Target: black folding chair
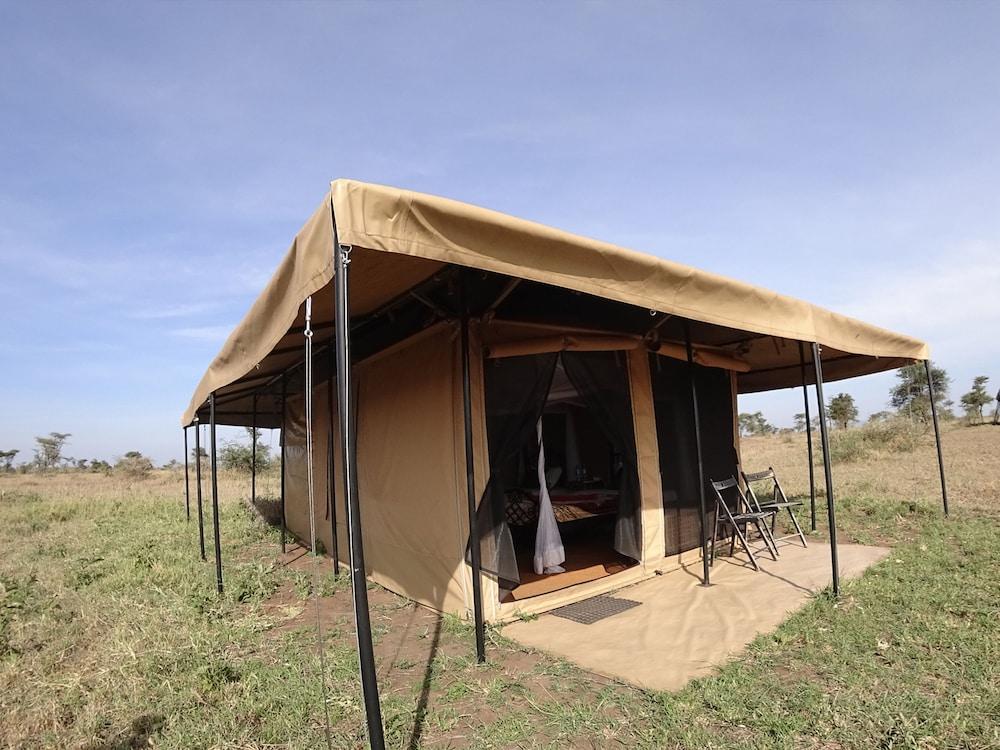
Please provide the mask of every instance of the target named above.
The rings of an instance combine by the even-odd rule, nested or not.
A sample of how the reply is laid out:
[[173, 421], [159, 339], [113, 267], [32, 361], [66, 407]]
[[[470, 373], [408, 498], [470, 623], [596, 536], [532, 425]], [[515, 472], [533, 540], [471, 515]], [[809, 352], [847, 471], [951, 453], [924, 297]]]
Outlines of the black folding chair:
[[[767, 523], [777, 511], [771, 510], [754, 510], [740, 488], [736, 476], [720, 482], [710, 481], [716, 497], [716, 508], [710, 555], [710, 564], [714, 563], [716, 542], [720, 523], [732, 527], [730, 556], [735, 548], [735, 542], [738, 538], [754, 569], [761, 570], [747, 541], [747, 528], [750, 523], [754, 525], [773, 559], [777, 561], [777, 551]], [[732, 501], [732, 508], [723, 493], [735, 489], [736, 496]]]
[[[777, 541], [798, 537], [804, 547], [808, 546], [802, 530], [792, 509], [803, 505], [802, 501], [789, 501], [780, 485], [773, 468], [769, 467], [766, 471], [751, 473], [741, 472], [747, 488], [747, 493], [752, 508], [758, 511], [775, 511], [771, 521], [772, 540]], [[782, 510], [786, 510], [797, 533], [774, 540], [775, 522], [776, 516]], [[771, 498], [761, 502], [753, 489], [753, 483], [760, 482], [770, 480], [774, 483], [770, 490]]]

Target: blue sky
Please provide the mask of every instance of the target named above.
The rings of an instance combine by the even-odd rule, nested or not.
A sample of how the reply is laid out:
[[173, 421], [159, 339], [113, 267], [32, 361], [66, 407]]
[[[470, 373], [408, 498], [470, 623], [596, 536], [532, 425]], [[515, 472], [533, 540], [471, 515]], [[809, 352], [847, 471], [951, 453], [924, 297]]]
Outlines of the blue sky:
[[[0, 2], [0, 389], [0, 448], [18, 448], [29, 459], [35, 434], [72, 432], [69, 455], [112, 458], [134, 448], [162, 461], [181, 455], [179, 416], [204, 368], [262, 286], [332, 178], [344, 176], [446, 195], [745, 279], [923, 338], [953, 377], [956, 400], [977, 373], [1000, 379], [1000, 3], [555, 3], [189, 4]], [[786, 425], [801, 407], [798, 392], [741, 398], [741, 410], [762, 410], [773, 422]], [[854, 394], [864, 413], [883, 408], [893, 377], [887, 374], [830, 386]]]

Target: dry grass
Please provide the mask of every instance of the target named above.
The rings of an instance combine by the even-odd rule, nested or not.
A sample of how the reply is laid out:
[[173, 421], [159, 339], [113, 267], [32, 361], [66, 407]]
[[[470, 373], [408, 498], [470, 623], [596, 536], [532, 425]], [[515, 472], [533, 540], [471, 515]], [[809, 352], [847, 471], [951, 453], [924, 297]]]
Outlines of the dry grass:
[[[833, 461], [834, 492], [837, 498], [870, 495], [894, 498], [940, 507], [941, 499], [937, 459], [932, 432], [925, 430], [913, 452], [879, 452], [868, 460], [845, 463]], [[996, 514], [997, 499], [1000, 494], [1000, 429], [989, 425], [970, 427], [954, 425], [944, 425], [942, 439], [950, 503], [957, 514], [980, 513]], [[741, 439], [743, 459], [747, 472], [768, 466], [775, 467], [788, 493], [808, 496], [809, 485], [806, 434], [800, 433]], [[825, 495], [823, 472], [820, 464], [819, 437], [815, 434], [816, 485], [819, 494]]]

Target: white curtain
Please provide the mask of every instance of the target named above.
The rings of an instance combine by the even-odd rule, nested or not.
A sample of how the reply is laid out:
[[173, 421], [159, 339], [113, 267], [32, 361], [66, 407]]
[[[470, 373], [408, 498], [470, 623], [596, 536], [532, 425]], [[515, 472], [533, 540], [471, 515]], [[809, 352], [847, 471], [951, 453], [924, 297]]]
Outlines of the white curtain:
[[533, 563], [535, 573], [539, 575], [565, 572], [562, 564], [565, 560], [565, 554], [547, 485], [542, 426], [542, 419], [539, 418], [536, 429], [539, 447], [538, 462], [539, 497], [539, 509]]

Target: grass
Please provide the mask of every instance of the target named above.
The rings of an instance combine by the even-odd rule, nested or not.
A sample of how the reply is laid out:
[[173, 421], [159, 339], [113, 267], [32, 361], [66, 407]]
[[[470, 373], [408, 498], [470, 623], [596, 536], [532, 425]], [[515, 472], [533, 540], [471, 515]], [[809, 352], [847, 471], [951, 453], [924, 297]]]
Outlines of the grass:
[[[521, 649], [491, 628], [488, 665], [475, 664], [471, 630], [462, 620], [434, 616], [375, 586], [370, 591], [387, 739], [390, 747], [869, 748], [1000, 748], [1000, 521], [999, 428], [950, 429], [945, 436], [953, 517], [941, 519], [934, 450], [926, 437], [909, 453], [881, 453], [834, 466], [841, 540], [892, 544], [894, 554], [859, 579], [846, 582], [839, 601], [823, 594], [713, 676], [696, 681], [677, 694], [656, 694], [612, 683], [559, 660]], [[213, 565], [198, 560], [196, 528], [183, 520], [181, 476], [159, 471], [153, 478], [130, 484], [99, 475], [0, 476], [0, 746], [19, 748], [324, 748], [323, 681], [318, 660], [314, 607], [319, 601], [326, 635], [325, 680], [334, 747], [354, 748], [365, 740], [348, 588], [324, 567], [279, 564], [276, 537], [237, 502], [244, 483], [228, 477], [221, 482], [226, 594], [215, 594]], [[746, 439], [743, 450], [748, 470], [773, 464], [793, 495], [808, 492], [808, 471], [802, 436]]]

